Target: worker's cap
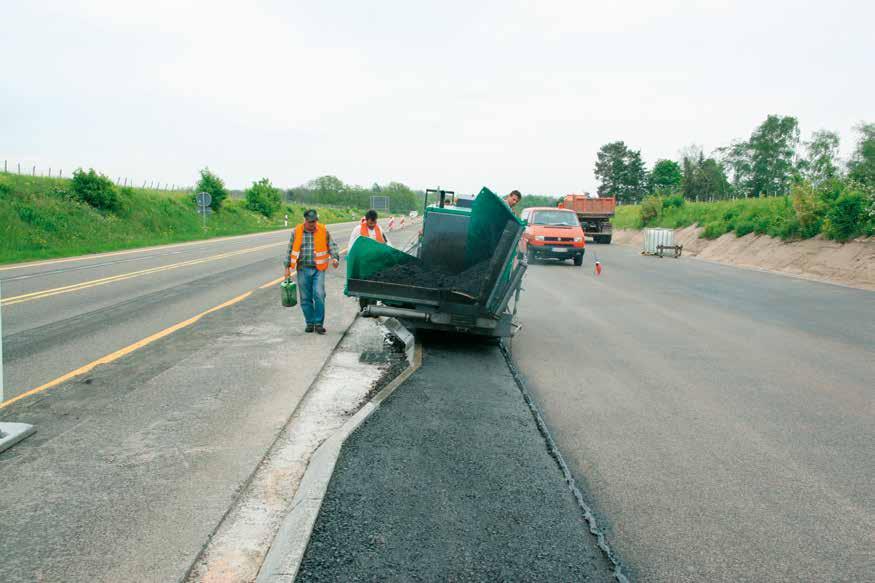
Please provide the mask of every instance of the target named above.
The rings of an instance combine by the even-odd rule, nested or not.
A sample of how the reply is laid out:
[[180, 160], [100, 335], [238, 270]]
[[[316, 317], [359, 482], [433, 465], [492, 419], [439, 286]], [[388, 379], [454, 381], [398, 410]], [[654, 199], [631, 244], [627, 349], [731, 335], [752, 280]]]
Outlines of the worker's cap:
[[310, 209], [306, 211], [305, 211], [303, 215], [304, 219], [307, 221], [311, 221], [318, 220], [318, 215], [316, 210], [314, 209]]

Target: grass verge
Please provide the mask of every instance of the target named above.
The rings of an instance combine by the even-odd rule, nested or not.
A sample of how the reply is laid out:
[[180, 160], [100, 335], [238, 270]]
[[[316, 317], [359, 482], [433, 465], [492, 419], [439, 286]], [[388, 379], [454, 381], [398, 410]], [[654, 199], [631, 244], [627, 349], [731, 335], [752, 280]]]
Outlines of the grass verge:
[[[113, 212], [99, 210], [72, 197], [70, 180], [0, 173], [0, 263], [8, 263], [70, 256], [260, 232], [283, 228], [283, 214], [287, 213], [292, 224], [300, 218], [304, 208], [298, 205], [284, 205], [271, 218], [246, 210], [243, 201], [228, 199], [218, 212], [208, 215], [205, 229], [191, 195], [133, 188], [118, 188], [119, 205]], [[349, 208], [319, 209], [321, 221], [327, 223], [349, 221], [361, 216], [362, 211]]]

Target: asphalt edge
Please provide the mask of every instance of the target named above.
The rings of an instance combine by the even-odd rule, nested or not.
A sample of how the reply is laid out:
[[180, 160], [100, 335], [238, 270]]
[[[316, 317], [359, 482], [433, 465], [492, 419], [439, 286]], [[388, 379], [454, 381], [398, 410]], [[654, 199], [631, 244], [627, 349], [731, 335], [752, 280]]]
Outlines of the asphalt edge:
[[307, 547], [343, 445], [349, 436], [401, 385], [422, 365], [422, 346], [417, 340], [413, 352], [413, 358], [406, 369], [381, 390], [338, 430], [315, 450], [305, 471], [293, 500], [291, 509], [283, 520], [257, 575], [255, 583], [292, 583], [296, 576]]
[[189, 581], [195, 569], [213, 538], [238, 504], [247, 491], [267, 459], [274, 450], [301, 406], [305, 398], [320, 380], [328, 363], [338, 347], [347, 336], [349, 331], [360, 316], [357, 313], [337, 340], [313, 380], [288, 416], [275, 437], [246, 479], [237, 489], [227, 508], [208, 536], [184, 573], [179, 579], [178, 583], [184, 583]]
[[592, 509], [584, 499], [583, 495], [578, 487], [575, 479], [551, 434], [519, 371], [516, 367], [511, 354], [503, 341], [499, 346], [519, 390], [535, 421], [538, 429], [545, 441], [548, 451], [555, 461], [563, 476], [565, 482], [580, 509], [592, 535], [596, 538], [598, 547], [614, 567], [613, 574], [618, 583], [630, 583], [629, 579], [623, 572], [623, 567], [621, 562], [609, 545], [603, 532], [598, 525], [596, 517]]

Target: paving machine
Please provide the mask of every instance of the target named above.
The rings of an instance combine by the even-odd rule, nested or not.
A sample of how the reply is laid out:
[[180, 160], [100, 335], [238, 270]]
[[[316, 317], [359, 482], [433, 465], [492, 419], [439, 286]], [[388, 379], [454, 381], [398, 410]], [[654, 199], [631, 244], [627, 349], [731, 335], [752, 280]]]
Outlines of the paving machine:
[[[373, 303], [364, 308], [364, 315], [393, 317], [410, 329], [425, 329], [464, 333], [496, 338], [511, 336], [516, 328], [513, 318], [527, 264], [517, 259], [517, 247], [525, 226], [501, 199], [488, 189], [483, 188], [469, 207], [446, 205], [448, 191], [427, 191], [422, 233], [416, 245], [406, 253], [361, 236], [350, 250], [347, 261], [347, 295], [369, 300]], [[432, 193], [438, 194], [437, 203], [429, 205], [427, 196]], [[514, 312], [508, 308], [514, 299]]]

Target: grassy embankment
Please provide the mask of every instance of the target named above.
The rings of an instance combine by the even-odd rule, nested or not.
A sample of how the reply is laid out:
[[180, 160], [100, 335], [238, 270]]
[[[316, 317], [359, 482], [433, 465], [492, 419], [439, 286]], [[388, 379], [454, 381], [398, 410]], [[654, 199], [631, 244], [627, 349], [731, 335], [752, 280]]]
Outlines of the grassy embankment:
[[702, 238], [713, 239], [730, 232], [740, 237], [749, 233], [764, 234], [785, 240], [803, 239], [822, 234], [828, 238], [843, 241], [857, 237], [875, 235], [875, 219], [872, 215], [872, 206], [867, 206], [865, 198], [860, 204], [846, 197], [824, 198], [811, 193], [800, 192], [790, 196], [729, 200], [710, 202], [687, 202], [678, 196], [648, 198], [641, 205], [626, 205], [618, 207], [613, 224], [616, 229], [640, 229], [646, 227], [681, 228], [695, 224], [703, 227]]
[[[0, 263], [6, 263], [77, 255], [251, 233], [283, 228], [283, 214], [287, 212], [292, 224], [299, 219], [304, 209], [296, 205], [285, 205], [270, 218], [246, 209], [242, 200], [226, 200], [220, 211], [208, 215], [206, 230], [190, 193], [174, 193], [134, 188], [118, 188], [119, 207], [112, 211], [98, 210], [72, 196], [70, 179], [41, 178], [0, 173]], [[320, 209], [320, 220], [329, 223], [353, 220], [362, 214], [357, 209]]]

